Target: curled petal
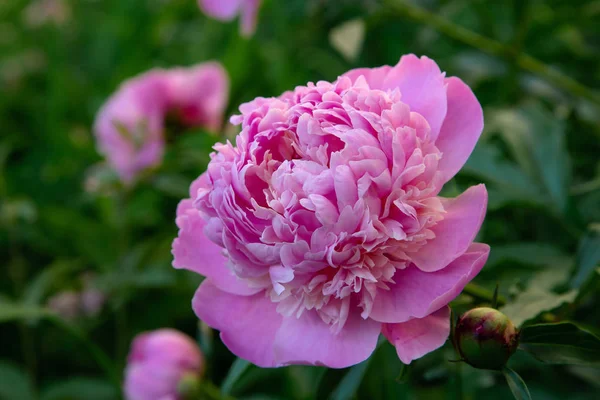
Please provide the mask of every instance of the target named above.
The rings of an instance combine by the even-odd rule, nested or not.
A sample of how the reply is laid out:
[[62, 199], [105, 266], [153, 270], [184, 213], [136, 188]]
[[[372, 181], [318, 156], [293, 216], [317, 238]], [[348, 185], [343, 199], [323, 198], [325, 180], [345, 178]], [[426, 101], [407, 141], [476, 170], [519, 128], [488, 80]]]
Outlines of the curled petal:
[[415, 318], [403, 323], [389, 324], [384, 324], [382, 331], [384, 335], [395, 347], [400, 360], [405, 364], [409, 364], [413, 361], [442, 346], [448, 337], [450, 332], [450, 308], [447, 306], [423, 318]]
[[[215, 285], [225, 291], [241, 295], [248, 295], [257, 293], [259, 289], [250, 288], [245, 282], [236, 277], [232, 271], [227, 267], [228, 259], [223, 253], [223, 248], [209, 240], [204, 232], [206, 224], [199, 211], [194, 207], [192, 199], [186, 199], [181, 201], [178, 207], [176, 222], [179, 229], [179, 233], [172, 246], [172, 253], [174, 257], [173, 266], [179, 269], [187, 269], [210, 278]], [[206, 179], [206, 175], [202, 175], [191, 186], [190, 192], [197, 192], [202, 182]]]
[[472, 152], [483, 130], [483, 112], [481, 106], [470, 88], [457, 77], [446, 78], [448, 105], [448, 110], [435, 145], [443, 154], [439, 164], [439, 169], [443, 174], [445, 182], [449, 180], [460, 170]]
[[403, 102], [409, 105], [411, 110], [420, 113], [427, 121], [431, 129], [431, 139], [435, 141], [446, 115], [447, 107], [446, 89], [444, 79], [444, 75], [434, 61], [424, 56], [419, 58], [411, 54], [402, 57], [397, 65], [390, 70], [383, 83], [383, 89], [393, 90], [397, 88], [401, 93]]
[[224, 344], [235, 354], [261, 367], [273, 367], [278, 366], [275, 356], [273, 344], [278, 330], [282, 323], [284, 317], [277, 313], [275, 304], [262, 293], [255, 294], [251, 296], [240, 296], [222, 291], [208, 279], [203, 282], [198, 289], [192, 301], [192, 306], [196, 314], [200, 319], [213, 328], [221, 331], [221, 338]]
[[444, 268], [434, 272], [425, 272], [413, 266], [397, 271], [394, 277], [395, 284], [391, 285], [389, 290], [379, 290], [375, 298], [370, 318], [381, 322], [392, 323], [406, 322], [412, 318], [422, 318], [446, 305], [461, 293], [466, 284], [472, 280], [479, 272], [487, 260], [490, 249], [488, 245], [480, 243], [473, 243], [467, 251]]
[[348, 318], [340, 332], [333, 331], [330, 325], [324, 323], [314, 311], [305, 311], [300, 318], [290, 317], [284, 319], [280, 329], [276, 336], [275, 343], [276, 357], [280, 365], [304, 364], [326, 366], [332, 368], [344, 368], [361, 362], [370, 356], [375, 349], [381, 328], [381, 324], [370, 319], [363, 320], [358, 313], [349, 313]]
[[445, 212], [444, 219], [431, 228], [436, 237], [427, 242], [420, 250], [412, 256], [412, 262], [420, 269], [429, 273], [443, 268], [463, 253], [473, 241], [480, 228], [485, 216], [487, 205], [487, 193], [485, 185], [481, 184], [471, 187], [459, 196], [453, 199], [441, 199]]

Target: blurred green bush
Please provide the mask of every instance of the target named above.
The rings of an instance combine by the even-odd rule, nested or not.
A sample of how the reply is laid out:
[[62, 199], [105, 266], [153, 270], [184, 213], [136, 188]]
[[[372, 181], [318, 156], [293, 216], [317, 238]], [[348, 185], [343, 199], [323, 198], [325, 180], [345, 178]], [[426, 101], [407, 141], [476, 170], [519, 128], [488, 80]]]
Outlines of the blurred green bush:
[[[450, 75], [457, 75], [470, 84], [485, 109], [485, 133], [464, 170], [444, 189], [447, 196], [456, 194], [473, 183], [486, 182], [490, 195], [489, 213], [478, 239], [493, 246], [490, 260], [476, 280], [452, 305], [458, 312], [480, 304], [488, 304], [496, 282], [507, 305], [502, 309], [516, 323], [573, 320], [593, 331], [599, 332], [600, 178], [600, 1], [518, 0], [416, 0], [412, 2], [365, 0], [264, 0], [256, 34], [250, 40], [239, 37], [237, 22], [225, 24], [204, 17], [193, 0], [79, 0], [13, 0], [0, 2], [0, 327], [0, 399], [111, 399], [120, 396], [112, 383], [120, 381], [129, 341], [141, 331], [170, 325], [196, 336], [197, 324], [189, 300], [199, 281], [196, 275], [171, 269], [170, 243], [176, 234], [174, 219], [176, 203], [186, 194], [189, 182], [204, 170], [212, 143], [220, 139], [205, 132], [177, 136], [161, 169], [124, 196], [97, 153], [90, 128], [96, 111], [121, 81], [156, 66], [165, 67], [215, 60], [222, 62], [231, 78], [231, 96], [227, 115], [234, 113], [238, 105], [255, 97], [275, 95], [309, 81], [331, 80], [352, 67], [395, 64], [403, 53], [428, 54]], [[386, 342], [369, 361], [349, 371], [297, 366], [268, 371], [249, 366], [230, 389], [237, 398], [260, 399], [360, 398], [505, 399], [511, 394], [500, 375], [445, 361], [456, 358], [450, 345], [412, 364], [400, 383], [394, 381], [403, 368], [392, 347]], [[525, 378], [535, 399], [596, 399], [600, 383], [599, 370], [568, 366], [546, 366], [519, 352], [509, 364]], [[106, 302], [95, 314], [75, 313], [69, 321], [48, 312], [46, 306], [59, 292], [81, 292], [89, 284], [106, 295]], [[209, 376], [219, 385], [234, 359], [217, 339], [204, 331], [198, 338], [210, 359]], [[345, 22], [358, 20], [352, 31], [335, 31]]]

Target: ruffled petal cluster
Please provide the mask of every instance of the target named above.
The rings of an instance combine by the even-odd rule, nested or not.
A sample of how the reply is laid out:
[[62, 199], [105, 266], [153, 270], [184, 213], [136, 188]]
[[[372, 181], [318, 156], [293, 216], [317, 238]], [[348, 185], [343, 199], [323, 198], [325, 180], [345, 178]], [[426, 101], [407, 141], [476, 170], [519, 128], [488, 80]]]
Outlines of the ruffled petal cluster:
[[235, 143], [216, 144], [207, 171], [190, 186], [190, 198], [182, 201], [177, 211], [178, 238], [173, 243], [174, 267], [190, 269], [207, 277], [194, 296], [193, 306], [198, 317], [220, 332], [223, 342], [237, 355], [263, 367], [308, 364], [342, 368], [364, 361], [374, 350], [380, 332], [396, 347], [400, 359], [406, 364], [443, 345], [450, 331], [447, 305], [482, 268], [488, 256], [489, 246], [473, 242], [485, 215], [488, 193], [483, 185], [472, 187], [456, 198], [439, 197], [442, 186], [456, 174], [471, 153], [483, 129], [483, 111], [471, 90], [459, 78], [446, 78], [432, 59], [407, 55], [394, 67], [352, 70], [332, 83], [322, 82], [299, 87], [276, 98], [258, 98], [240, 107], [240, 115], [232, 117], [231, 122], [242, 127]]
[[164, 127], [167, 115], [174, 115], [183, 125], [194, 126], [203, 126], [214, 131], [220, 127], [224, 110], [227, 104], [228, 94], [228, 79], [226, 73], [219, 63], [210, 62], [187, 68], [176, 68], [167, 70], [157, 69], [150, 71], [124, 82], [105, 104], [97, 115], [94, 127], [99, 151], [104, 154], [123, 182], [131, 184], [142, 171], [161, 164], [165, 146]]

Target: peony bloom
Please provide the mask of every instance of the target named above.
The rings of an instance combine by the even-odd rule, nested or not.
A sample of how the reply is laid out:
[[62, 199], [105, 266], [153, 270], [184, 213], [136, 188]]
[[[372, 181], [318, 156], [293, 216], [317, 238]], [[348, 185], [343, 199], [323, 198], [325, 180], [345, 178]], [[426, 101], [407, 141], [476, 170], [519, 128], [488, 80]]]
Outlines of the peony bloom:
[[231, 21], [236, 15], [240, 14], [241, 16], [240, 25], [243, 36], [249, 36], [253, 34], [255, 30], [258, 11], [260, 6], [261, 0], [198, 0], [198, 4], [205, 14], [213, 18], [223, 21]]
[[97, 116], [94, 128], [100, 152], [104, 154], [123, 182], [130, 183], [144, 170], [157, 166], [161, 163], [165, 145], [164, 126], [167, 114], [172, 114], [178, 117], [183, 124], [191, 126], [202, 126], [215, 130], [219, 128], [227, 102], [228, 90], [228, 80], [225, 70], [217, 63], [209, 62], [189, 68], [177, 68], [169, 70], [156, 69], [145, 73], [124, 83], [102, 108]]
[[483, 128], [482, 108], [472, 92], [459, 78], [446, 78], [432, 59], [407, 55], [395, 67], [351, 70], [333, 83], [323, 82], [300, 87], [277, 98], [258, 98], [240, 107], [241, 115], [232, 117], [231, 122], [242, 126], [235, 143], [217, 144], [206, 172], [190, 186], [190, 199], [182, 200], [177, 211], [178, 238], [173, 242], [174, 268], [186, 268], [206, 276], [193, 298], [193, 308], [200, 319], [221, 332], [222, 340], [233, 353], [263, 367], [306, 364], [343, 368], [363, 361], [374, 351], [380, 332], [395, 346], [400, 359], [406, 364], [445, 344], [450, 328], [448, 304], [483, 267], [490, 247], [473, 241], [484, 219], [488, 197], [484, 185], [473, 186], [455, 199], [438, 196], [443, 184], [454, 176], [470, 155]]
[[200, 379], [204, 366], [203, 356], [196, 344], [192, 339], [180, 332], [172, 329], [162, 329], [141, 334], [136, 337], [132, 344], [125, 373], [124, 393], [127, 400], [177, 400], [182, 398], [178, 390], [182, 383], [192, 378]]

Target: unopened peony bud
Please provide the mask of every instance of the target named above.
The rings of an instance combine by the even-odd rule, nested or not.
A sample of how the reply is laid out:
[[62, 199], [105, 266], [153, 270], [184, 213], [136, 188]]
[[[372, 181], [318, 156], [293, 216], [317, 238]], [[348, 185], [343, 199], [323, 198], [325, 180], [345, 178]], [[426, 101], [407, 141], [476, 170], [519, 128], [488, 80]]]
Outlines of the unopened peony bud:
[[124, 387], [125, 399], [130, 400], [153, 400], [162, 399], [187, 400], [198, 386], [203, 371], [204, 361], [202, 354], [193, 340], [180, 332], [170, 329], [161, 329], [159, 330], [138, 335], [134, 340], [129, 354]]
[[481, 307], [469, 311], [461, 316], [455, 329], [455, 342], [457, 349], [464, 361], [476, 368], [496, 370], [501, 369], [515, 351], [518, 345], [518, 332], [508, 317], [499, 311], [491, 308]]

